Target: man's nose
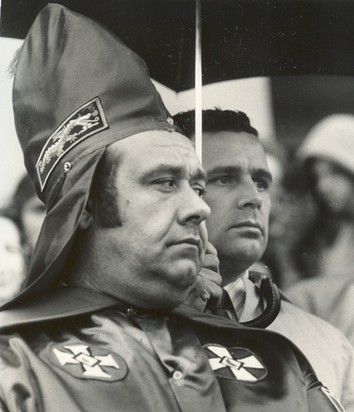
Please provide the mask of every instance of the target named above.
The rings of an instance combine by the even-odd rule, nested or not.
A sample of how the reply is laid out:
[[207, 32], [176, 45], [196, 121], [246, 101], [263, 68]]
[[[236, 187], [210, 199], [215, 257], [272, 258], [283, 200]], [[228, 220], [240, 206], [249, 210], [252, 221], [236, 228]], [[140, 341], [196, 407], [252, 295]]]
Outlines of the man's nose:
[[205, 220], [210, 214], [210, 208], [206, 203], [198, 194], [193, 188], [190, 187], [185, 189], [183, 195], [179, 198], [178, 213], [178, 219], [181, 224], [185, 224], [189, 222], [196, 224], [198, 224]]
[[239, 193], [236, 193], [237, 201], [237, 207], [240, 209], [246, 208], [250, 208], [259, 209], [262, 204], [262, 198], [260, 193], [255, 183], [252, 179], [249, 179], [241, 185], [239, 185], [235, 190]]

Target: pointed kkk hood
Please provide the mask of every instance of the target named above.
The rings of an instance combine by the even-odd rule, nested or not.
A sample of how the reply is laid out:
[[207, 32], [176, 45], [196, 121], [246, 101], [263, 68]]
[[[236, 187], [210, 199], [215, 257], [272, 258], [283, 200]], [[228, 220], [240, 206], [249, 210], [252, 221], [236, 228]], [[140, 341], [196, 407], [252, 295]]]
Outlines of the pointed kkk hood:
[[38, 15], [22, 47], [16, 69], [13, 92], [13, 106], [17, 133], [24, 155], [25, 164], [39, 197], [46, 203], [48, 211], [35, 249], [22, 293], [5, 307], [12, 307], [17, 303], [54, 288], [57, 284], [69, 254], [81, 215], [85, 209], [96, 167], [109, 144], [137, 133], [150, 130], [174, 130], [173, 122], [151, 80], [145, 63], [112, 33], [96, 22], [57, 4], [49, 4]]

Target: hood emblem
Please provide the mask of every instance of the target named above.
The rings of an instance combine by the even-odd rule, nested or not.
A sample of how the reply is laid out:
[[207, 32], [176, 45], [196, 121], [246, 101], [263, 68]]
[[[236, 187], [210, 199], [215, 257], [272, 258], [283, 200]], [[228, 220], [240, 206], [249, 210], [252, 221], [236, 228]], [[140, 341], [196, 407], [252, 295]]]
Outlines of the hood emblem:
[[37, 161], [36, 166], [37, 173], [41, 188], [43, 190], [48, 179], [53, 170], [61, 158], [75, 146], [85, 139], [107, 128], [108, 126], [99, 98], [97, 97], [82, 106], [73, 113], [54, 131], [45, 144]]

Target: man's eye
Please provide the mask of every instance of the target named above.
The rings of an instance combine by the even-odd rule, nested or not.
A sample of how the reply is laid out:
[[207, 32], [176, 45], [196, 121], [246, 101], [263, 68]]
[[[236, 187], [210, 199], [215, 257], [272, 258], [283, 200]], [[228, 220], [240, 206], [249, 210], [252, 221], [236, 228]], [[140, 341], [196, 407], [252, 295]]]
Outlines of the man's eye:
[[217, 177], [210, 179], [208, 183], [215, 184], [222, 186], [226, 186], [227, 185], [232, 184], [236, 181], [235, 180], [232, 176], [220, 176], [222, 177]]
[[162, 189], [170, 191], [175, 189], [176, 187], [176, 183], [174, 179], [172, 178], [167, 178], [169, 179], [164, 179], [158, 180], [152, 183]]
[[203, 197], [203, 195], [204, 195], [206, 191], [204, 187], [202, 186], [196, 186], [192, 188], [194, 189], [193, 190], [197, 193], [199, 197]]
[[265, 190], [269, 189], [270, 185], [270, 182], [268, 180], [264, 179], [254, 179], [254, 182], [258, 190], [262, 191]]

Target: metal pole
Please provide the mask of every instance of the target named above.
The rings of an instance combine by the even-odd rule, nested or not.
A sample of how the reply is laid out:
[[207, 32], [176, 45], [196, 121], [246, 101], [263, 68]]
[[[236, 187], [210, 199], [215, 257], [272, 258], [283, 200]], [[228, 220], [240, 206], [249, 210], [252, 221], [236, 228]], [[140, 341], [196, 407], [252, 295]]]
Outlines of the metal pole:
[[202, 43], [201, 34], [201, 0], [196, 0], [196, 32], [195, 55], [195, 143], [196, 151], [197, 155], [202, 163], [202, 52], [201, 47]]

